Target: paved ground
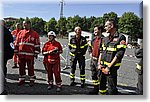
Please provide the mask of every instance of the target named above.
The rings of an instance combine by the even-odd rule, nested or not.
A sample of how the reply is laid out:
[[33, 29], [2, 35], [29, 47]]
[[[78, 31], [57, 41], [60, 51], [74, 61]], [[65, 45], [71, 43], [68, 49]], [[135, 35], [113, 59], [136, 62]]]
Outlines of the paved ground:
[[[79, 74], [79, 70], [77, 67], [76, 74], [76, 86], [69, 86], [70, 82], [69, 78], [70, 68], [66, 69], [65, 64], [69, 65], [69, 61], [68, 50], [66, 46], [67, 42], [68, 42], [67, 39], [58, 39], [59, 43], [60, 41], [62, 45], [64, 50], [63, 54], [61, 56], [61, 74], [63, 87], [61, 92], [56, 92], [56, 87], [55, 87], [51, 90], [47, 90], [47, 74], [42, 63], [43, 57], [42, 55], [39, 55], [38, 59], [35, 60], [35, 68], [36, 82], [34, 86], [32, 87], [31, 88], [28, 84], [29, 80], [27, 76], [26, 79], [26, 84], [22, 86], [17, 86], [18, 76], [18, 69], [12, 69], [13, 64], [12, 60], [9, 60], [8, 65], [7, 86], [6, 89], [8, 90], [8, 94], [13, 95], [17, 95], [24, 94], [29, 95], [27, 94], [38, 95], [87, 95], [88, 93], [92, 88], [91, 72], [90, 69], [89, 65], [90, 61], [88, 53], [87, 52], [86, 59], [86, 84], [85, 88], [81, 88], [80, 85]], [[118, 84], [119, 94], [122, 95], [133, 95], [137, 94], [135, 93], [137, 78], [137, 74], [135, 71], [135, 63], [139, 62], [137, 61], [139, 60], [134, 57], [134, 50], [132, 49], [127, 49], [124, 57], [122, 63], [121, 67], [118, 71]], [[41, 46], [43, 46], [43, 42], [47, 41], [46, 40], [46, 38], [41, 38]]]

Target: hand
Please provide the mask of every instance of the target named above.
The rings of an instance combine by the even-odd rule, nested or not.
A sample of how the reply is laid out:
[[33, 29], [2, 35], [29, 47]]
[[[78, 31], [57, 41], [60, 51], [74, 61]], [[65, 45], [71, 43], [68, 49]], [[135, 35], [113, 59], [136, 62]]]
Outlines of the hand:
[[106, 68], [102, 68], [102, 72], [105, 74], [109, 74], [109, 68], [107, 66]]
[[102, 65], [100, 64], [98, 64], [98, 70], [102, 70]]

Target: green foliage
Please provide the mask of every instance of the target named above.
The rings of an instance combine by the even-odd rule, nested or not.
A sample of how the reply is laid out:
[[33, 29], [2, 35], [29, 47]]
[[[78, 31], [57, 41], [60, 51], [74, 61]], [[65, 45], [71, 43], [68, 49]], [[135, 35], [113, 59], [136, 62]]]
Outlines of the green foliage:
[[125, 12], [122, 16], [121, 18], [120, 16], [119, 23], [119, 32], [129, 35], [130, 35], [132, 40], [136, 40], [136, 35], [140, 33], [140, 30], [142, 30], [142, 26], [140, 29], [140, 19], [137, 17], [139, 16], [137, 16], [132, 12]]
[[106, 20], [109, 19], [115, 19], [118, 24], [118, 31], [121, 33], [127, 34], [131, 36], [133, 40], [136, 40], [137, 37], [143, 37], [143, 19], [137, 16], [132, 12], [126, 12], [120, 17], [119, 18], [115, 12], [104, 13], [103, 17], [96, 17], [92, 16], [88, 18], [86, 16], [82, 17], [78, 16], [80, 15], [76, 15], [73, 17], [67, 17], [69, 18], [62, 17], [57, 21], [54, 17], [52, 18], [47, 22], [42, 19], [37, 17], [31, 18], [26, 17], [25, 19], [23, 18], [19, 18], [18, 20], [14, 21], [5, 22], [7, 23], [5, 24], [13, 30], [14, 28], [15, 30], [15, 24], [18, 23], [22, 23], [26, 19], [30, 20], [32, 24], [32, 28], [36, 31], [38, 32], [38, 34], [42, 36], [47, 34], [48, 32], [52, 30], [53, 31], [57, 34], [60, 34], [64, 36], [67, 36], [69, 32], [72, 32], [76, 26], [80, 26], [83, 31], [92, 32], [95, 25], [104, 25]]

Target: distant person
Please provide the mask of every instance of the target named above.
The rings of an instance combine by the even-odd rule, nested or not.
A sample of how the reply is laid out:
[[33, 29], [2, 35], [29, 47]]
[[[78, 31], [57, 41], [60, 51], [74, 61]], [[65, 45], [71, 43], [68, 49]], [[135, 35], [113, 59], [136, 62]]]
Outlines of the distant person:
[[5, 21], [4, 20], [0, 20], [2, 21], [1, 22], [0, 21], [1, 25], [2, 30], [1, 28], [3, 35], [4, 38], [3, 43], [5, 45], [1, 46], [3, 47], [3, 52], [1, 52], [5, 55], [3, 56], [4, 58], [4, 63], [3, 61], [4, 65], [1, 67], [3, 67], [2, 71], [1, 75], [2, 73], [1, 79], [2, 77], [2, 81], [0, 82], [4, 82], [2, 84], [2, 90], [3, 92], [0, 94], [4, 95], [8, 94], [7, 93], [6, 89], [3, 89], [4, 88], [6, 87], [3, 87], [3, 85], [6, 86], [6, 80], [5, 80], [7, 73], [7, 61], [10, 59], [12, 59], [14, 52], [13, 38], [10, 31], [9, 31], [5, 25]]
[[55, 80], [57, 87], [56, 91], [58, 92], [61, 91], [62, 87], [61, 84], [62, 82], [60, 72], [61, 71], [60, 66], [60, 57], [59, 55], [63, 52], [62, 49], [61, 44], [55, 40], [56, 36], [55, 32], [52, 31], [48, 32], [48, 41], [45, 43], [43, 48], [42, 49], [42, 53], [44, 56], [44, 58], [43, 63], [46, 68], [48, 75], [48, 90], [52, 89], [53, 87], [53, 73], [55, 77]]
[[[17, 37], [17, 36], [21, 29], [21, 27], [20, 23], [17, 23], [16, 25], [16, 29], [11, 32], [11, 33], [13, 37], [14, 43], [14, 45]], [[14, 53], [13, 59], [14, 65], [12, 68], [18, 68], [17, 63], [18, 65], [18, 58], [16, 54]]]
[[34, 85], [35, 78], [34, 69], [34, 57], [37, 58], [37, 57], [40, 52], [40, 41], [39, 36], [37, 32], [31, 29], [31, 22], [29, 20], [25, 20], [24, 22], [23, 20], [23, 27], [24, 29], [19, 32], [17, 38], [15, 42], [15, 53], [16, 53], [18, 57], [19, 69], [19, 81], [18, 85], [23, 85], [25, 82], [26, 70], [25, 72], [26, 64], [27, 64], [28, 69], [29, 81], [30, 79], [29, 85], [32, 86]]
[[134, 70], [138, 73], [138, 77], [137, 88], [137, 94], [142, 95], [143, 95], [143, 45], [141, 44], [139, 45], [138, 43], [139, 47], [137, 48], [135, 48], [135, 56], [139, 59], [140, 59], [139, 63], [136, 64], [136, 70]]
[[80, 27], [78, 25], [74, 30], [76, 35], [71, 38], [68, 44], [70, 52], [71, 60], [70, 59], [71, 66], [71, 70], [70, 77], [71, 81], [70, 86], [74, 86], [75, 84], [75, 73], [77, 61], [78, 61], [79, 65], [80, 72], [81, 88], [84, 88], [85, 84], [85, 56], [88, 46], [88, 45], [87, 41], [85, 37], [81, 36], [82, 31]]
[[99, 92], [99, 84], [98, 75], [97, 77], [98, 73], [98, 68], [97, 70], [98, 64], [98, 59], [101, 52], [102, 54], [101, 50], [102, 51], [101, 47], [102, 45], [102, 40], [103, 36], [102, 33], [104, 30], [103, 26], [99, 26], [97, 24], [94, 28], [94, 37], [91, 42], [89, 46], [89, 49], [88, 49], [91, 59], [90, 65], [92, 74], [92, 76], [91, 76], [93, 81], [94, 89], [89, 92], [89, 94], [96, 94], [96, 96]]
[[[101, 94], [116, 95], [118, 94], [117, 83], [117, 71], [119, 68], [126, 49], [126, 39], [124, 35], [120, 34], [117, 32], [117, 28], [115, 20], [110, 19], [105, 22], [105, 27], [106, 33], [109, 33], [109, 36], [103, 38], [102, 47], [102, 54], [100, 54], [98, 64], [98, 69], [102, 71], [101, 75], [100, 76], [100, 86], [99, 93]], [[106, 89], [106, 84], [108, 81], [108, 93]]]

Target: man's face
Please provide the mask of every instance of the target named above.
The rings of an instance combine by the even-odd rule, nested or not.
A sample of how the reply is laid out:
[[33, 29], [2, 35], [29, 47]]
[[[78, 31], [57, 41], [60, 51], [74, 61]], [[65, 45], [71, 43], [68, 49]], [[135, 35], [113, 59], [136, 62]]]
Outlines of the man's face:
[[23, 21], [23, 28], [26, 29], [30, 29], [30, 24], [25, 21]]
[[54, 40], [54, 36], [52, 35], [48, 35], [48, 37], [49, 41], [53, 41]]
[[110, 33], [113, 27], [113, 24], [111, 22], [107, 21], [105, 24], [105, 28], [104, 28], [108, 34], [109, 33]]
[[81, 34], [81, 29], [79, 28], [78, 27], [75, 31], [76, 35], [80, 36]]
[[16, 27], [17, 29], [21, 29], [21, 25], [19, 24], [17, 24]]
[[95, 26], [94, 31], [95, 36], [99, 35], [100, 33], [100, 29], [99, 31], [97, 26], [96, 28]]

